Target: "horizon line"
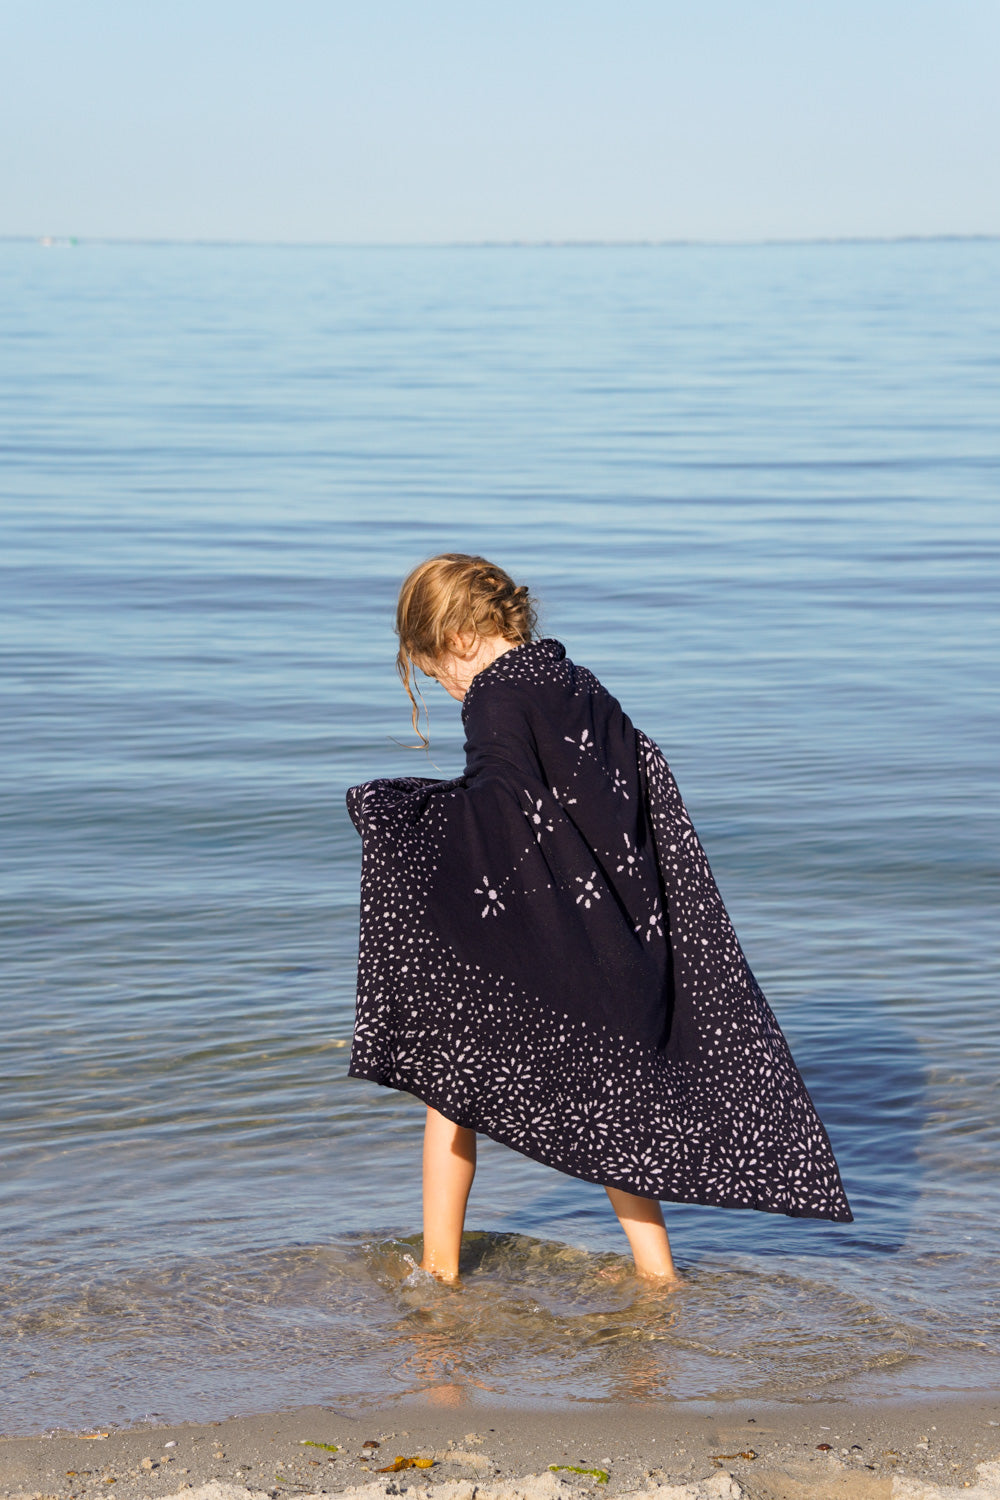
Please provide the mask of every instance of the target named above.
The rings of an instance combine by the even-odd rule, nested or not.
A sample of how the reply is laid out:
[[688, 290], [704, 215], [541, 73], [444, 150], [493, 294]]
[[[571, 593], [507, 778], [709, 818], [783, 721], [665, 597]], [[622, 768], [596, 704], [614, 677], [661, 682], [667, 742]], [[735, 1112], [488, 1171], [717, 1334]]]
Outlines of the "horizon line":
[[390, 250], [451, 249], [688, 248], [752, 248], [839, 245], [911, 244], [953, 242], [995, 242], [1000, 240], [1000, 233], [941, 232], [928, 234], [780, 236], [738, 239], [699, 237], [655, 238], [498, 238], [396, 241], [382, 240], [295, 240], [207, 237], [90, 235], [34, 233], [0, 234], [0, 243], [34, 244], [44, 248], [63, 248], [75, 245], [145, 246], [149, 247]]

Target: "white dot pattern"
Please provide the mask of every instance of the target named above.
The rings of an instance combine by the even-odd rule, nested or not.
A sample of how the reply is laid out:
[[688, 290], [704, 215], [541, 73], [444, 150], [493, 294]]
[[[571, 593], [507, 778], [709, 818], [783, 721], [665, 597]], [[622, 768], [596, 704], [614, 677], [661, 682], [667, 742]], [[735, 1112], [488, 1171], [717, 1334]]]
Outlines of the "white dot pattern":
[[590, 672], [571, 664], [558, 642], [544, 640], [509, 651], [475, 678], [464, 700], [467, 774], [450, 783], [403, 777], [351, 788], [347, 803], [363, 840], [359, 986], [350, 1074], [410, 1092], [451, 1118], [573, 1176], [655, 1198], [848, 1221], [851, 1215], [832, 1150], [773, 1015], [746, 961], [667, 762]]

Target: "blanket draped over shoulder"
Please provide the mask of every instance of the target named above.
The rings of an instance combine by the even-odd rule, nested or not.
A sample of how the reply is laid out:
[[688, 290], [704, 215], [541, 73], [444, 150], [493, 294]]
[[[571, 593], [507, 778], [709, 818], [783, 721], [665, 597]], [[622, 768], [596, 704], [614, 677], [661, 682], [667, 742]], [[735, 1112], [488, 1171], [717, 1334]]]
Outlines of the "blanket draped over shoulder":
[[348, 807], [363, 841], [359, 984], [350, 1075], [408, 1091], [448, 1117], [573, 1176], [654, 1198], [847, 1221], [851, 1215], [831, 1147], [779, 1027], [748, 965], [668, 765], [591, 673], [569, 661], [558, 642], [543, 639], [508, 651], [475, 678], [462, 703], [468, 766], [458, 780], [384, 779], [350, 789]]

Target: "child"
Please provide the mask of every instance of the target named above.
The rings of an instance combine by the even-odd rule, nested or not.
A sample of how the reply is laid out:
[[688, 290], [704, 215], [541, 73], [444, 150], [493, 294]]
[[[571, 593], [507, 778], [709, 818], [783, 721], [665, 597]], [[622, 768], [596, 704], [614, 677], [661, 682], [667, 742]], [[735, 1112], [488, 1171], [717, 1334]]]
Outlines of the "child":
[[403, 777], [351, 788], [347, 804], [364, 844], [357, 1016], [350, 1074], [413, 1093], [428, 1105], [424, 1142], [424, 1270], [454, 1281], [479, 1131], [535, 1159], [605, 1188], [628, 1238], [639, 1275], [668, 1283], [676, 1278], [659, 1199], [848, 1221], [852, 1217], [827, 1138], [768, 1005], [745, 959], [665, 759], [588, 670], [571, 664], [558, 641], [535, 639], [535, 612], [527, 590], [483, 558], [447, 553], [419, 565], [402, 585], [397, 611], [398, 667], [419, 733], [413, 669], [432, 676], [464, 707], [466, 774], [452, 782]]

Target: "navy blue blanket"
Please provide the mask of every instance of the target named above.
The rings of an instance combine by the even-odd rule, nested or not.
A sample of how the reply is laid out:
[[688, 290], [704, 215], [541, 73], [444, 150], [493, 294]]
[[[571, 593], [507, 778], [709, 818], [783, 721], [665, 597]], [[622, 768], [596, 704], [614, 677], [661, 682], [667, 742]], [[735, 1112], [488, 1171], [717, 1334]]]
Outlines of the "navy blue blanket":
[[351, 1074], [412, 1093], [451, 1119], [577, 1177], [651, 1197], [847, 1221], [851, 1214], [829, 1143], [776, 1021], [746, 961], [666, 761], [591, 673], [570, 663], [560, 643], [544, 639], [508, 651], [474, 679], [462, 704], [468, 766], [458, 780], [385, 779], [350, 789], [347, 806], [363, 840], [359, 984]]

